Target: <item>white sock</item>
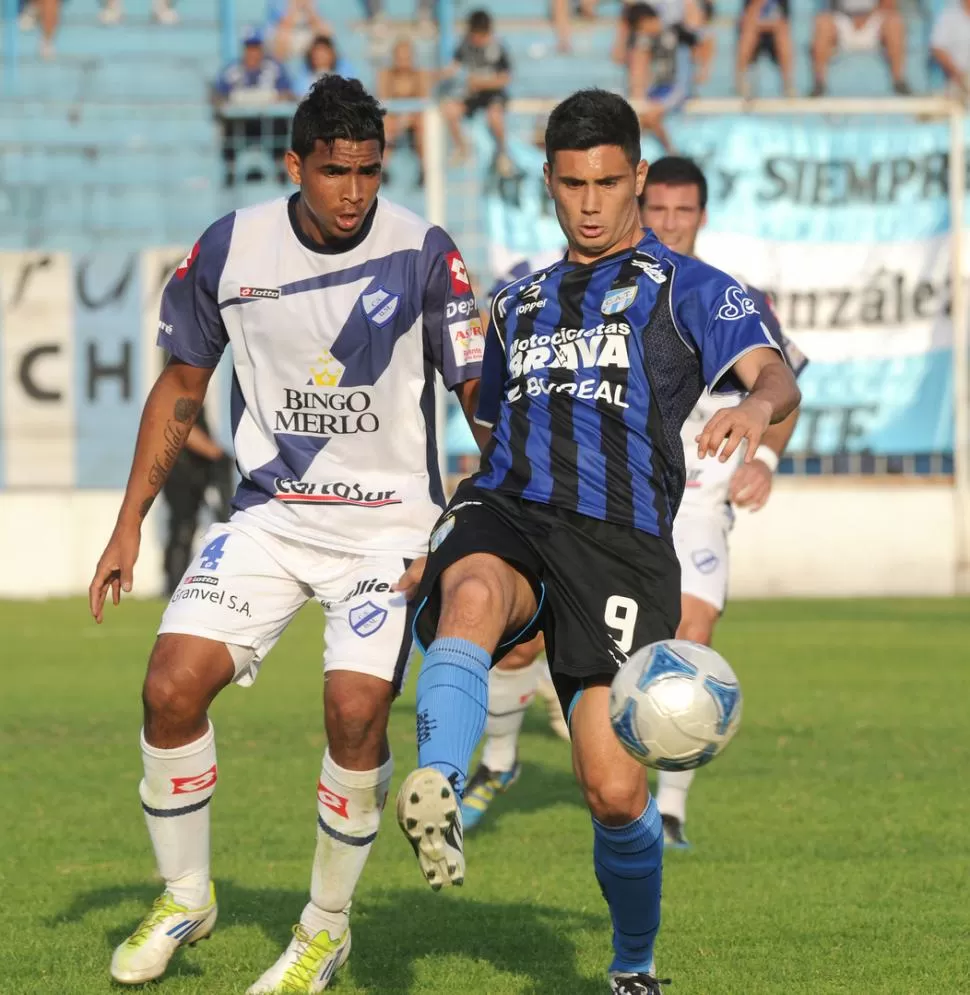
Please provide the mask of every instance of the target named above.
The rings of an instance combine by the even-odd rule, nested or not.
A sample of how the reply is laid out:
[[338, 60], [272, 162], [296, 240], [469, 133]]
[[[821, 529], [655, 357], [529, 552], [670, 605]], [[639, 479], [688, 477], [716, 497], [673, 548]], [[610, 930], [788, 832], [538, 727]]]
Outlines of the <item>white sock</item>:
[[502, 670], [497, 667], [492, 668], [489, 675], [489, 704], [486, 728], [486, 740], [482, 755], [482, 763], [490, 770], [496, 772], [507, 772], [512, 770], [516, 760], [518, 739], [526, 712], [535, 694], [540, 670], [534, 664], [518, 670]]
[[311, 899], [301, 915], [301, 922], [313, 935], [325, 929], [335, 940], [346, 928], [352, 897], [377, 834], [382, 810], [386, 800], [393, 771], [393, 761], [390, 757], [380, 768], [367, 771], [350, 771], [336, 764], [327, 750], [324, 756], [318, 790], [318, 820], [317, 843], [311, 878]]
[[690, 786], [697, 770], [676, 771], [658, 771], [657, 806], [662, 815], [668, 815], [678, 819], [683, 825], [686, 821], [686, 802]]
[[147, 744], [142, 729], [141, 746], [145, 776], [138, 787], [159, 871], [175, 901], [189, 909], [203, 908], [209, 901], [210, 865], [210, 822], [209, 805], [217, 779], [217, 765], [212, 723], [200, 739], [176, 749], [160, 749]]

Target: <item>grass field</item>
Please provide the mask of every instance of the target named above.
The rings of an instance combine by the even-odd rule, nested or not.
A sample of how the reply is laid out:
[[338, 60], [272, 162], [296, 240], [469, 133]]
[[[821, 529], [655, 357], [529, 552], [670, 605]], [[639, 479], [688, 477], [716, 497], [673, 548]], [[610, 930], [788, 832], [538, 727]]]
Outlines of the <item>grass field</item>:
[[[670, 995], [747, 995], [805, 993], [946, 995], [970, 991], [970, 603], [961, 600], [732, 604], [717, 644], [739, 671], [745, 691], [745, 717], [737, 742], [695, 782], [689, 827], [695, 850], [667, 855], [658, 966], [674, 980]], [[160, 604], [128, 602], [97, 629], [78, 600], [45, 604], [1, 604], [0, 770], [3, 784], [0, 856], [0, 991], [5, 995], [76, 995], [111, 991], [106, 969], [111, 952], [159, 892], [137, 798], [139, 687]], [[522, 745], [523, 777], [469, 842], [466, 887], [434, 896], [419, 878], [412, 854], [388, 813], [354, 906], [354, 954], [333, 988], [336, 994], [449, 993], [605, 995], [604, 968], [609, 956], [608, 919], [591, 870], [589, 822], [572, 781], [567, 748], [548, 733], [539, 708], [530, 713]], [[222, 914], [213, 939], [178, 955], [157, 993], [240, 993], [276, 958], [305, 899], [315, 826], [315, 786], [323, 744], [319, 714], [320, 614], [313, 605], [297, 618], [251, 690], [229, 689], [215, 705], [221, 779], [213, 807], [213, 861]], [[413, 674], [409, 691], [393, 712], [392, 737], [399, 782], [413, 759]]]

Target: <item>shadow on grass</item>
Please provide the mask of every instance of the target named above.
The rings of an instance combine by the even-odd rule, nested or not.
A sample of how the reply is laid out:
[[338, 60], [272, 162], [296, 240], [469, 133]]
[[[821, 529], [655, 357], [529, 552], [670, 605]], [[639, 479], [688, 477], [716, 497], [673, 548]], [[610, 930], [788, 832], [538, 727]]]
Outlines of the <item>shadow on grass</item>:
[[[577, 932], [609, 927], [605, 905], [598, 915], [544, 905], [497, 903], [466, 898], [460, 891], [438, 894], [416, 889], [391, 889], [368, 896], [355, 906], [353, 916], [355, 942], [349, 968], [357, 985], [376, 995], [409, 993], [417, 980], [415, 966], [420, 960], [459, 957], [492, 964], [497, 970], [527, 978], [536, 992], [554, 990], [579, 995], [602, 995], [606, 978], [593, 979], [580, 975], [572, 935]], [[222, 917], [216, 935], [239, 925], [256, 925], [281, 950], [289, 940], [291, 924], [306, 900], [305, 892], [291, 889], [249, 888], [229, 878], [217, 882]], [[104, 888], [77, 894], [62, 912], [45, 920], [44, 925], [51, 929], [83, 920], [90, 913], [137, 901], [147, 908], [158, 892], [156, 886], [148, 884]], [[106, 929], [104, 939], [113, 949], [134, 925]], [[181, 962], [178, 971], [194, 975], [208, 972]], [[467, 990], [454, 982], [449, 980], [449, 990]], [[336, 995], [340, 990], [339, 975], [334, 987]]]

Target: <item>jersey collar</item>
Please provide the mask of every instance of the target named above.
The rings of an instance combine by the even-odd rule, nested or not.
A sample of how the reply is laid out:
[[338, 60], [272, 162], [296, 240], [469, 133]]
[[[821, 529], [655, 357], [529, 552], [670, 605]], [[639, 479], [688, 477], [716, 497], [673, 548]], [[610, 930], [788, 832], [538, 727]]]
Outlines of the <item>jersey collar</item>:
[[296, 212], [296, 208], [300, 193], [294, 193], [288, 200], [287, 210], [291, 228], [295, 236], [302, 245], [311, 251], [321, 254], [339, 254], [350, 251], [360, 245], [367, 237], [371, 230], [378, 205], [380, 199], [375, 199], [374, 204], [368, 213], [358, 233], [346, 240], [331, 244], [322, 244], [315, 241], [305, 234], [300, 225]]

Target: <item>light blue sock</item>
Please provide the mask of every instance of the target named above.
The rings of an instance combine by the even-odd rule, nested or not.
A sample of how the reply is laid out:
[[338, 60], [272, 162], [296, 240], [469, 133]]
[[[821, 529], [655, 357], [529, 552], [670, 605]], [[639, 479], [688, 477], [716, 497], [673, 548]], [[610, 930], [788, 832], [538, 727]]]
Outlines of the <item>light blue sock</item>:
[[597, 878], [610, 910], [613, 927], [614, 958], [608, 970], [632, 973], [653, 971], [653, 949], [660, 922], [663, 837], [661, 816], [652, 797], [643, 813], [633, 822], [621, 827], [608, 827], [593, 819], [594, 833], [594, 865]]
[[474, 750], [484, 731], [487, 715], [488, 689], [488, 673], [491, 663], [491, 654], [481, 646], [463, 639], [449, 637], [435, 639], [427, 649], [417, 683], [417, 742], [419, 767], [433, 767], [452, 780], [457, 796], [462, 797], [467, 770]]

